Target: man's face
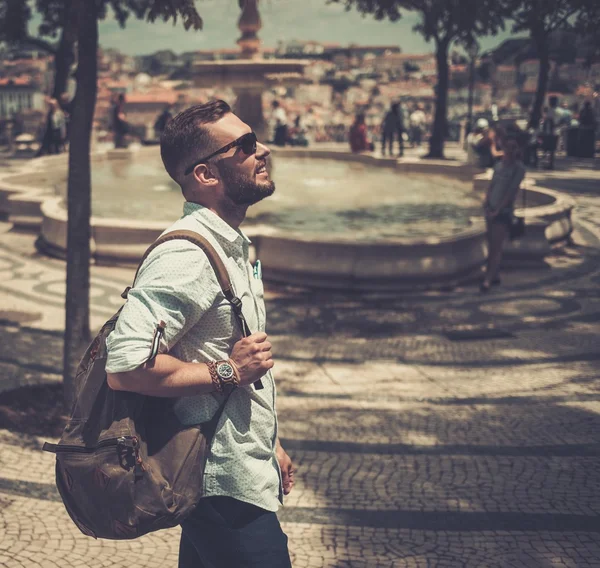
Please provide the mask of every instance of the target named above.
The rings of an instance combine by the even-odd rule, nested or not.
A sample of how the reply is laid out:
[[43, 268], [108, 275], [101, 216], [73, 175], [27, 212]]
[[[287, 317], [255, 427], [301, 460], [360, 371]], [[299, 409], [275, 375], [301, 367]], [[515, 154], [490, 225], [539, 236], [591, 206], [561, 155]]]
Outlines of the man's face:
[[[252, 205], [273, 194], [275, 190], [275, 184], [270, 178], [266, 168], [266, 160], [270, 153], [270, 149], [258, 142], [256, 153], [247, 156], [240, 147], [235, 147], [211, 160], [216, 167], [223, 186], [224, 193], [227, 198], [237, 205]], [[230, 112], [212, 126], [213, 135], [217, 141], [216, 148], [224, 146], [251, 131], [250, 127]]]

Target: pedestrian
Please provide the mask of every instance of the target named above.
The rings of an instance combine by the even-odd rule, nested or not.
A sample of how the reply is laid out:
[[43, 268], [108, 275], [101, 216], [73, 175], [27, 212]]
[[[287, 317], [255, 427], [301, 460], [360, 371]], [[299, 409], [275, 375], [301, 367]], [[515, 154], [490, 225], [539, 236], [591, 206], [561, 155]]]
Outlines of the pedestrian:
[[503, 141], [503, 158], [495, 165], [491, 182], [488, 188], [484, 204], [488, 245], [488, 259], [484, 278], [480, 286], [481, 292], [488, 292], [491, 286], [499, 284], [500, 280], [498, 275], [505, 241], [509, 236], [514, 214], [514, 204], [522, 181], [525, 175], [525, 167], [522, 162], [520, 146], [515, 138], [509, 137]]
[[121, 92], [117, 98], [112, 110], [112, 124], [114, 135], [114, 144], [116, 149], [123, 149], [128, 147], [128, 143], [126, 138], [129, 128], [125, 112], [125, 95]]
[[[193, 513], [183, 521], [178, 568], [291, 567], [286, 538], [275, 513], [295, 483], [292, 462], [279, 443], [275, 405], [275, 387], [271, 344], [265, 330], [266, 317], [259, 261], [252, 267], [248, 259], [249, 240], [240, 229], [249, 206], [273, 194], [275, 187], [266, 167], [269, 149], [258, 141], [248, 125], [241, 121], [223, 100], [187, 108], [168, 123], [161, 139], [161, 155], [167, 173], [180, 185], [185, 200], [183, 216], [165, 232], [187, 229], [204, 235], [224, 261], [252, 335], [242, 339], [242, 333], [205, 254], [188, 241], [174, 240], [156, 247], [142, 265], [115, 328], [107, 340], [107, 379], [110, 388], [173, 399], [175, 411], [182, 424], [191, 425], [209, 421], [230, 392], [213, 437], [202, 480], [190, 479], [190, 483], [202, 483], [204, 495]], [[158, 345], [158, 354], [152, 364], [145, 364], [152, 345]], [[165, 323], [163, 334], [157, 334], [157, 321]], [[262, 389], [253, 385], [261, 379]]]
[[70, 130], [71, 120], [74, 108], [74, 100], [69, 97], [68, 93], [65, 92], [60, 95], [58, 102], [64, 114], [65, 120], [65, 128], [66, 132], [65, 141], [68, 141], [70, 136]]
[[386, 147], [388, 145], [389, 155], [393, 157], [393, 147], [394, 139], [397, 135], [399, 139], [399, 156], [403, 156], [403, 142], [402, 135], [404, 130], [403, 119], [400, 104], [398, 103], [393, 103], [385, 116], [381, 127], [382, 135], [382, 155], [385, 156], [386, 151]]
[[352, 153], [359, 153], [371, 150], [373, 149], [369, 141], [364, 113], [360, 113], [355, 116], [355, 120], [349, 131], [349, 142]]
[[64, 145], [66, 138], [66, 121], [65, 116], [56, 99], [52, 98], [49, 103], [50, 107], [49, 112], [51, 131], [50, 154], [60, 154], [64, 149]]
[[172, 118], [172, 114], [171, 112], [172, 108], [172, 104], [166, 104], [161, 113], [157, 118], [154, 124], [154, 131], [156, 139], [160, 139], [161, 135]]
[[554, 161], [559, 137], [557, 133], [555, 118], [556, 114], [547, 107], [544, 107], [540, 128], [540, 148], [543, 155], [549, 155], [547, 168], [551, 170], [554, 168]]
[[54, 109], [52, 102], [53, 99], [49, 97], [45, 97], [45, 101], [47, 108], [46, 116], [43, 127], [43, 132], [41, 132], [41, 141], [40, 146], [36, 154], [37, 157], [52, 153], [53, 147], [53, 125], [52, 120]]
[[403, 157], [404, 153], [404, 138], [406, 134], [404, 114], [404, 109], [401, 103], [397, 103], [397, 118], [398, 116], [397, 125], [397, 134], [399, 146], [399, 157]]
[[490, 164], [489, 145], [484, 135], [485, 130], [489, 128], [488, 120], [481, 118], [476, 121], [475, 127], [467, 136], [466, 146], [467, 154], [467, 164], [476, 167], [483, 168], [487, 168]]
[[588, 128], [596, 129], [596, 119], [590, 101], [585, 101], [584, 105], [579, 114], [579, 123], [581, 127]]
[[287, 115], [280, 103], [276, 99], [272, 103], [273, 114], [272, 112], [272, 119], [274, 123], [273, 132], [273, 143], [278, 146], [285, 146], [288, 139], [288, 124]]
[[410, 131], [411, 147], [420, 147], [422, 143], [423, 130], [424, 128], [426, 117], [421, 105], [422, 104], [417, 104], [409, 118], [410, 124]]

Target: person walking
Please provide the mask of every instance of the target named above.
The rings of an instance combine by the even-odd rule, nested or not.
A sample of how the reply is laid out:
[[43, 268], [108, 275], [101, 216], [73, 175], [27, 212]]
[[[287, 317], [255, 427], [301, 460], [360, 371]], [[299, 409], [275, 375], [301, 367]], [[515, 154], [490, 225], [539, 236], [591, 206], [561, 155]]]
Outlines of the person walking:
[[421, 105], [422, 104], [417, 104], [415, 108], [411, 114], [409, 119], [410, 123], [410, 138], [412, 147], [420, 147], [422, 143], [423, 131], [425, 123], [426, 117]]
[[393, 148], [394, 138], [398, 135], [399, 141], [399, 156], [403, 156], [403, 145], [402, 134], [404, 130], [403, 117], [402, 118], [401, 108], [399, 103], [394, 103], [386, 114], [381, 127], [382, 133], [382, 155], [385, 156], [387, 144], [390, 156], [393, 156]]
[[162, 111], [157, 118], [154, 124], [154, 130], [155, 138], [159, 140], [161, 136], [167, 125], [172, 118], [172, 104], [168, 103], [165, 106]]
[[273, 129], [273, 144], [280, 146], [285, 146], [288, 140], [288, 121], [286, 113], [279, 101], [275, 100], [272, 103], [273, 113], [272, 111]]
[[488, 246], [488, 259], [484, 278], [480, 286], [481, 292], [488, 292], [491, 286], [501, 282], [498, 276], [504, 244], [509, 235], [514, 213], [514, 204], [522, 181], [525, 175], [525, 167], [522, 162], [520, 147], [516, 139], [508, 137], [503, 142], [503, 158], [495, 165], [491, 182], [488, 188], [484, 204], [484, 209], [486, 221]]
[[51, 137], [50, 154], [60, 154], [64, 149], [64, 144], [66, 140], [66, 120], [65, 115], [59, 105], [57, 100], [53, 98], [54, 99], [50, 99], [50, 113]]
[[[175, 412], [184, 426], [208, 422], [219, 408], [223, 409], [214, 434], [202, 479], [189, 479], [190, 483], [203, 483], [203, 497], [192, 514], [183, 521], [179, 553], [179, 568], [291, 567], [286, 538], [275, 514], [294, 484], [294, 472], [291, 460], [279, 442], [275, 406], [276, 394], [271, 343], [265, 331], [266, 317], [260, 263], [249, 264], [249, 240], [240, 229], [248, 208], [276, 191], [266, 167], [270, 150], [258, 141], [248, 125], [241, 121], [222, 100], [188, 108], [174, 117], [166, 126], [161, 138], [161, 156], [167, 173], [180, 185], [185, 201], [182, 217], [164, 232], [186, 229], [200, 234], [210, 242], [224, 262], [252, 334], [242, 339], [242, 331], [222, 292], [208, 258], [195, 244], [175, 239], [156, 247], [143, 263], [114, 329], [107, 339], [107, 375], [110, 388], [173, 399]], [[145, 363], [152, 348], [159, 350], [152, 363]], [[157, 333], [157, 320], [164, 331]]]
[[544, 107], [540, 128], [541, 149], [543, 156], [549, 155], [547, 168], [551, 170], [554, 169], [555, 152], [556, 152], [559, 137], [556, 133], [555, 112], [551, 111], [548, 107]]
[[491, 159], [489, 149], [489, 142], [485, 135], [486, 130], [490, 128], [487, 119], [481, 118], [476, 121], [475, 127], [467, 136], [466, 142], [467, 160], [467, 164], [476, 167], [484, 169], [491, 165]]
[[112, 125], [114, 133], [114, 144], [116, 149], [124, 149], [128, 147], [126, 136], [128, 132], [128, 125], [125, 110], [125, 95], [122, 93], [118, 95], [117, 100], [113, 107], [112, 114]]
[[397, 103], [397, 134], [399, 146], [399, 152], [398, 156], [403, 158], [404, 152], [404, 138], [406, 130], [405, 127], [405, 122], [404, 109], [401, 103]]
[[579, 114], [579, 122], [581, 127], [590, 128], [596, 129], [596, 119], [590, 101], [585, 101], [584, 105]]

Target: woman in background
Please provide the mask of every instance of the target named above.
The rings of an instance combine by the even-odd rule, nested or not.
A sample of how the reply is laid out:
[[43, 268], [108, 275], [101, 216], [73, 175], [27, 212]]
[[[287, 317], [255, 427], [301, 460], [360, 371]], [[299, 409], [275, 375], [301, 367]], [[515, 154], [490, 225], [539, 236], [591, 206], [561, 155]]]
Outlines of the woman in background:
[[494, 167], [493, 176], [487, 191], [484, 207], [487, 229], [488, 251], [488, 260], [485, 275], [480, 287], [482, 292], [488, 292], [491, 286], [500, 282], [498, 275], [504, 244], [510, 233], [510, 228], [513, 220], [514, 204], [522, 181], [525, 175], [525, 168], [522, 161], [520, 146], [515, 138], [510, 137], [503, 140], [503, 157]]
[[371, 146], [368, 139], [367, 132], [367, 127], [365, 121], [365, 115], [361, 113], [356, 115], [355, 120], [349, 131], [349, 140], [351, 151], [357, 153], [371, 150]]

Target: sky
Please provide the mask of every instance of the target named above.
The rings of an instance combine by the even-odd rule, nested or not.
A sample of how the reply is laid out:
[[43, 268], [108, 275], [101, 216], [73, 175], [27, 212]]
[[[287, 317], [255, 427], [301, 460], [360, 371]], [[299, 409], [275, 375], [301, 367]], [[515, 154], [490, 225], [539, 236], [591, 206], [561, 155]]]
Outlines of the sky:
[[[311, 40], [344, 44], [355, 43], [363, 45], [373, 44], [396, 45], [405, 53], [433, 52], [433, 44], [427, 44], [421, 35], [411, 31], [419, 16], [409, 13], [398, 22], [376, 21], [372, 16], [362, 17], [355, 9], [347, 13], [341, 4], [326, 4], [326, 0], [260, 0], [259, 5], [263, 26], [258, 35], [266, 46], [276, 46], [278, 40]], [[100, 43], [102, 47], [113, 48], [130, 55], [150, 54], [158, 50], [169, 49], [177, 53], [197, 50], [236, 47], [236, 41], [240, 34], [237, 24], [240, 12], [237, 0], [197, 0], [196, 6], [204, 21], [204, 30], [197, 32], [190, 30], [186, 32], [180, 22], [176, 25], [160, 21], [153, 24], [133, 19], [129, 20], [126, 29], [121, 29], [111, 16], [100, 24]], [[492, 47], [511, 36], [510, 29], [494, 37], [487, 37], [479, 40], [483, 51]]]

